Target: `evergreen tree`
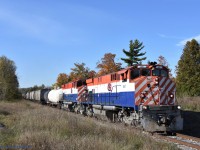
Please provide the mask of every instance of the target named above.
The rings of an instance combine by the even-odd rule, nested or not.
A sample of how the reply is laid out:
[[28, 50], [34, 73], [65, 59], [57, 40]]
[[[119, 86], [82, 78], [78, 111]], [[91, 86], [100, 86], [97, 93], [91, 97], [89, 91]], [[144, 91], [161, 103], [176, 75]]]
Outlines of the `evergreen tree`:
[[178, 65], [176, 69], [177, 76], [176, 78], [177, 86], [177, 90], [180, 95], [186, 94], [189, 96], [200, 96], [200, 55], [200, 47], [198, 42], [194, 39], [192, 40], [187, 42], [183, 50], [183, 52], [181, 56], [179, 62], [178, 60]]
[[142, 58], [140, 57], [146, 54], [146, 52], [142, 53], [143, 52], [140, 52], [144, 47], [142, 42], [138, 42], [140, 41], [136, 39], [134, 42], [131, 39], [129, 46], [129, 51], [126, 51], [124, 48], [123, 51], [128, 58], [121, 58], [121, 60], [123, 60], [126, 64], [127, 62], [128, 66], [134, 66], [132, 65], [137, 64], [141, 63], [141, 61], [146, 59], [146, 57], [142, 57]]
[[18, 88], [19, 85], [18, 80], [16, 73], [16, 68], [15, 63], [11, 60], [4, 56], [0, 57], [0, 100], [8, 100], [18, 98], [19, 95]]

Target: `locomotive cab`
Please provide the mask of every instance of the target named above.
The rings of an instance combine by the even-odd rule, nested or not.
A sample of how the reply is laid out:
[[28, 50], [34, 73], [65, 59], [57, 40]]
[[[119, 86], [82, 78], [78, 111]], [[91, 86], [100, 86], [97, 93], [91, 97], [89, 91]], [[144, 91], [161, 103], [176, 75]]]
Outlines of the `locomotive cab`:
[[139, 65], [129, 70], [131, 71], [130, 72], [130, 82], [134, 82], [135, 84], [135, 102], [136, 106], [141, 105], [139, 104], [146, 105], [174, 105], [175, 101], [175, 84], [172, 79], [169, 78], [168, 70], [169, 69], [165, 67], [160, 65], [153, 65], [155, 66], [149, 65]]
[[177, 131], [183, 129], [183, 120], [181, 116], [181, 112], [180, 107], [176, 105], [175, 98], [175, 84], [171, 78], [169, 78], [169, 71], [166, 67], [159, 65], [140, 65], [133, 67], [130, 71], [130, 82], [135, 82], [135, 109], [138, 114], [139, 118], [140, 125], [147, 131], [153, 132], [160, 131]]

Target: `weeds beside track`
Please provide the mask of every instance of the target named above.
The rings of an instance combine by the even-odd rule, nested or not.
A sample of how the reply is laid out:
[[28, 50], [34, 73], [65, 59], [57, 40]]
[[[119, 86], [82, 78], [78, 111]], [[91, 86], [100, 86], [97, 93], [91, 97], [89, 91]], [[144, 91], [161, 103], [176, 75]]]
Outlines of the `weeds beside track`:
[[158, 142], [149, 137], [147, 137], [143, 134], [134, 130], [130, 130], [130, 128], [125, 128], [117, 125], [113, 125], [110, 123], [96, 121], [88, 117], [82, 117], [82, 116], [49, 107], [45, 107], [36, 103], [33, 103], [29, 101], [21, 101], [19, 102], [8, 103], [6, 102], [0, 102], [0, 123], [3, 123], [5, 125], [5, 129], [1, 129], [0, 140], [0, 146], [13, 145], [19, 145], [30, 146], [30, 149], [70, 149], [76, 149], [83, 150], [88, 149], [103, 150], [107, 149], [112, 150], [117, 150], [148, 149], [152, 150], [157, 149], [179, 149], [172, 144], [167, 144], [163, 142]]

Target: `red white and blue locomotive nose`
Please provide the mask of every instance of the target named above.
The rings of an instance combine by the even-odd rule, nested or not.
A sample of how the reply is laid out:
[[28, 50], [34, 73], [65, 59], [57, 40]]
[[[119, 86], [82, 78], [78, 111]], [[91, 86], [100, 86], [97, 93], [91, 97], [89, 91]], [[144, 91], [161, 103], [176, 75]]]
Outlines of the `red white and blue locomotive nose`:
[[138, 105], [142, 104], [145, 105], [174, 105], [175, 101], [175, 84], [170, 78], [166, 77], [151, 76], [147, 77], [143, 76], [139, 78], [138, 78], [135, 83], [135, 104]]

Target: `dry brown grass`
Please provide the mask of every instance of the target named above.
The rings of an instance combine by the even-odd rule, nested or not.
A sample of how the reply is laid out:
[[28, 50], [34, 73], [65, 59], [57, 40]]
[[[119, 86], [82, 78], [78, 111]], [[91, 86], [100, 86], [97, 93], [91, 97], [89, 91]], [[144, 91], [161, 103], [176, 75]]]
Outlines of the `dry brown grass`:
[[18, 102], [12, 103], [0, 102], [0, 122], [4, 123], [7, 128], [0, 131], [0, 145], [27, 145], [31, 146], [31, 149], [38, 150], [38, 149], [51, 150], [57, 149], [62, 150], [62, 149], [73, 150], [86, 150], [84, 149], [93, 150], [118, 150], [147, 149], [153, 150], [158, 149], [178, 149], [174, 146], [169, 144], [155, 141], [149, 137], [137, 131], [117, 125], [109, 123], [100, 122], [90, 118], [84, 117], [56, 109], [43, 106], [29, 102], [23, 101], [16, 103]]
[[178, 104], [180, 104], [184, 110], [187, 110], [196, 111], [200, 112], [200, 97], [179, 97], [181, 98], [177, 98]]

